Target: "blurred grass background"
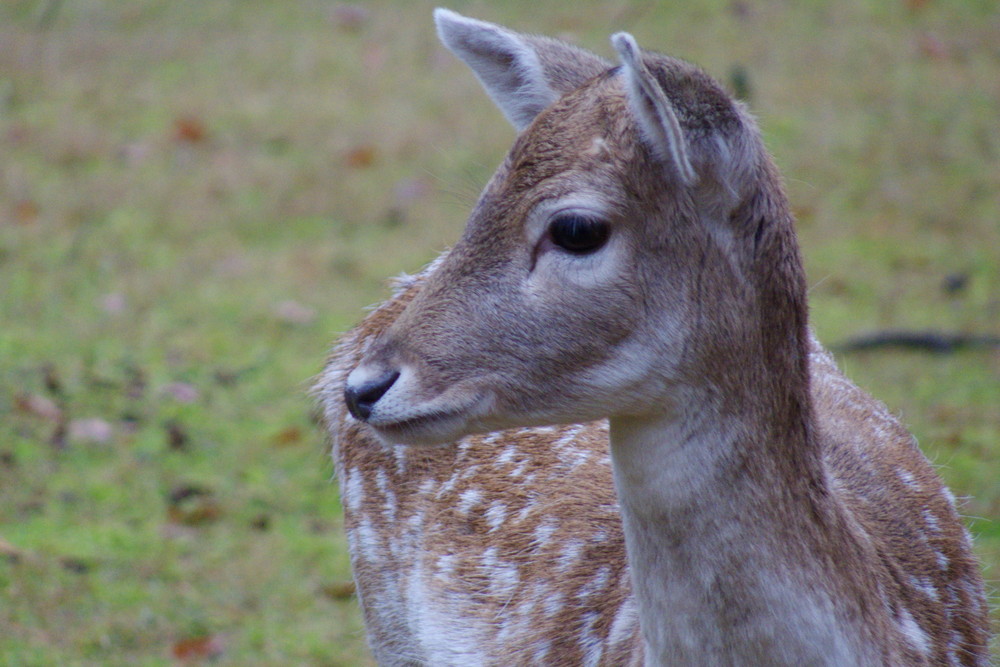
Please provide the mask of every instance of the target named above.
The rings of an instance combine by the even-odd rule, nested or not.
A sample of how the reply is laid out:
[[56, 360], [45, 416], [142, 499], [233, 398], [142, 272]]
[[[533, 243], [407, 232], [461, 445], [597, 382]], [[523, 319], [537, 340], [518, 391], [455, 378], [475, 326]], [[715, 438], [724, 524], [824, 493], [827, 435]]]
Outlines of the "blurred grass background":
[[[514, 136], [467, 70], [437, 46], [427, 1], [381, 0], [348, 5], [317, 1], [9, 0], [0, 6], [0, 663], [15, 665], [159, 665], [210, 660], [223, 665], [369, 664], [354, 602], [335, 483], [306, 391], [332, 340], [386, 294], [385, 277], [417, 269], [458, 236], [466, 212]], [[787, 181], [810, 274], [814, 326], [827, 344], [882, 327], [1000, 334], [1000, 9], [994, 0], [769, 0], [456, 2], [453, 9], [524, 30], [556, 35], [608, 55], [607, 35], [628, 29], [645, 45], [697, 62], [747, 95]], [[994, 349], [939, 355], [894, 350], [840, 355], [846, 371], [903, 417], [958, 495], [972, 497], [963, 505], [991, 580], [1000, 564], [1000, 354]]]

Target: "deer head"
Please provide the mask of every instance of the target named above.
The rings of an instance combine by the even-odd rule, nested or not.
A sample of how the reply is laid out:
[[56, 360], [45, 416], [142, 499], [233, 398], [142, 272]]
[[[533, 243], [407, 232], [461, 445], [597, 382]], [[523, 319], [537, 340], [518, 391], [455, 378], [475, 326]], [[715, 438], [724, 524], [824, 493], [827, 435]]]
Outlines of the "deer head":
[[802, 375], [805, 317], [803, 280], [787, 204], [752, 117], [708, 76], [688, 63], [640, 50], [632, 36], [621, 32], [611, 38], [621, 63], [614, 68], [597, 56], [554, 40], [522, 35], [441, 9], [434, 13], [441, 41], [470, 67], [520, 134], [473, 209], [462, 237], [428, 279], [425, 286], [347, 379], [345, 397], [353, 417], [367, 422], [385, 442], [441, 443], [467, 434], [516, 426], [571, 422], [682, 409], [693, 400], [711, 402], [723, 385], [751, 385], [765, 374], [754, 371], [766, 364], [785, 364]]

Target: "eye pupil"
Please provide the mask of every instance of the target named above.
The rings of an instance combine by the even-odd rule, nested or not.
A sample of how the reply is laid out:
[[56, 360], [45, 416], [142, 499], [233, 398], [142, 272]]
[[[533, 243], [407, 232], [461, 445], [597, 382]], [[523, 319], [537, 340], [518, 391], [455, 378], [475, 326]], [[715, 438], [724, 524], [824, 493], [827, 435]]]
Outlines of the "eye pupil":
[[610, 234], [610, 226], [605, 222], [578, 215], [563, 215], [556, 218], [550, 223], [549, 231], [553, 244], [571, 253], [578, 254], [586, 254], [594, 252], [602, 247], [606, 242]]

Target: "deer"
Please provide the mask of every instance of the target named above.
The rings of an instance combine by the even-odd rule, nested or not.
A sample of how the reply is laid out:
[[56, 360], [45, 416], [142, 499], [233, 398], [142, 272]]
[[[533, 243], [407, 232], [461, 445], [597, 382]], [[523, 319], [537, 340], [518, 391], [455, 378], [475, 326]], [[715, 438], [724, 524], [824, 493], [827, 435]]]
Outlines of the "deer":
[[381, 665], [987, 665], [989, 637], [984, 583], [954, 499], [912, 437], [886, 407], [845, 378], [808, 324], [807, 288], [791, 207], [751, 112], [695, 65], [640, 47], [628, 32], [611, 36], [617, 65], [576, 46], [437, 9], [433, 15], [442, 44], [466, 64], [519, 134], [478, 200], [458, 241], [418, 274], [397, 279], [393, 295], [339, 340], [315, 386], [333, 448], [352, 566], [371, 650]]

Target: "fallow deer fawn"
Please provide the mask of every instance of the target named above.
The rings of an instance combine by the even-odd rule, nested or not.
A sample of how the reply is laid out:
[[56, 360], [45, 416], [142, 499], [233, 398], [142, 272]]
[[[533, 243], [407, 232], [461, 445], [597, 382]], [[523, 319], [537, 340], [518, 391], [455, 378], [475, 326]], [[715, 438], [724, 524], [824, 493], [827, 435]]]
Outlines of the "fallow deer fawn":
[[908, 433], [881, 405], [847, 380], [808, 329], [805, 281], [788, 202], [752, 117], [705, 74], [689, 64], [638, 48], [630, 34], [613, 35], [619, 66], [559, 41], [517, 33], [441, 9], [434, 14], [443, 44], [469, 65], [520, 135], [482, 194], [459, 241], [342, 339], [318, 384], [339, 474], [353, 568], [374, 656], [385, 665], [987, 665], [988, 620], [982, 580], [953, 500]]

